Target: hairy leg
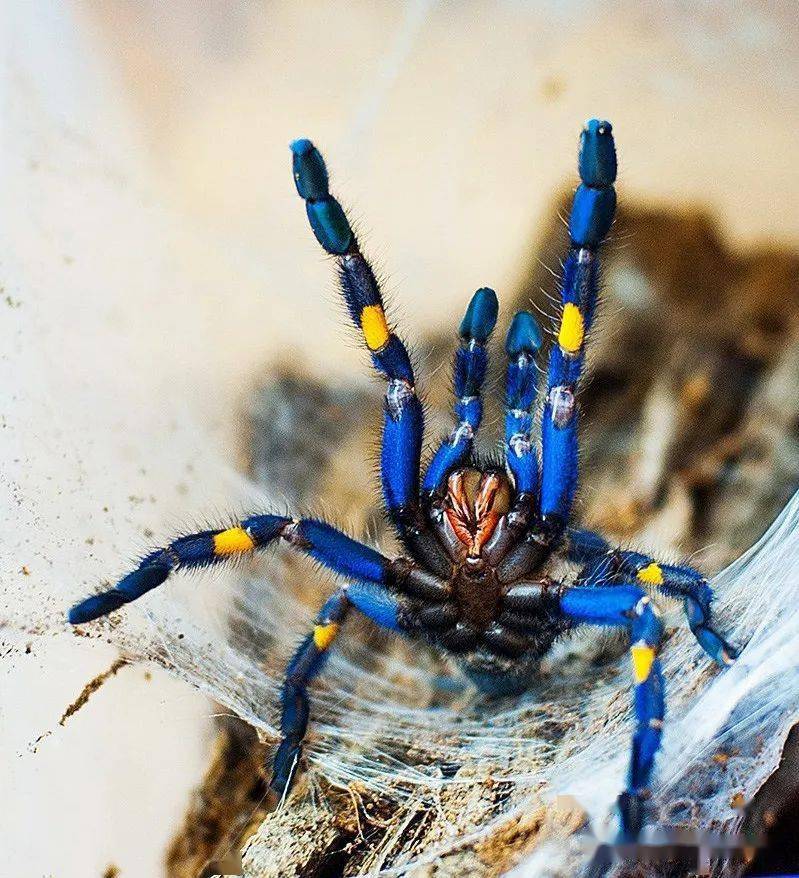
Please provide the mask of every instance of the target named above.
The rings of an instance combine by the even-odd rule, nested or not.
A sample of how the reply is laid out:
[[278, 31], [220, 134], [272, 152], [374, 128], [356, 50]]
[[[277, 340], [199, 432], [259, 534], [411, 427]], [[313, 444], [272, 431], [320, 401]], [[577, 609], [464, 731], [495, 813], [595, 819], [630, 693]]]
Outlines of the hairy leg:
[[311, 633], [305, 637], [288, 664], [281, 695], [282, 712], [281, 719], [281, 741], [274, 757], [270, 786], [278, 797], [283, 798], [291, 787], [301, 756], [310, 713], [307, 686], [322, 670], [348, 612], [354, 608], [381, 626], [396, 631], [402, 630], [400, 619], [401, 608], [398, 598], [384, 587], [372, 584], [354, 583], [343, 587], [328, 598], [316, 619]]
[[352, 320], [361, 333], [376, 369], [387, 381], [384, 410], [381, 461], [381, 481], [385, 505], [401, 537], [407, 545], [442, 575], [448, 563], [422, 513], [419, 503], [419, 469], [424, 427], [422, 406], [416, 393], [414, 371], [405, 345], [389, 326], [379, 285], [372, 268], [361, 252], [353, 230], [339, 202], [330, 194], [327, 169], [320, 153], [309, 140], [301, 139], [291, 143], [294, 178], [298, 193], [305, 201], [307, 215], [314, 234], [325, 251], [336, 258], [341, 290]]
[[[113, 588], [79, 602], [69, 612], [69, 622], [80, 624], [101, 617], [140, 597], [161, 584], [174, 572], [210, 566], [262, 550], [279, 539], [309, 555], [333, 571], [349, 579], [384, 584], [395, 579], [395, 564], [375, 550], [355, 540], [323, 521], [309, 518], [297, 519], [266, 513], [244, 519], [237, 526], [182, 536], [147, 555], [134, 570], [123, 577]], [[421, 572], [407, 575], [421, 576]]]
[[506, 352], [508, 359], [506, 375], [506, 403], [504, 448], [507, 465], [513, 476], [517, 492], [532, 498], [537, 494], [539, 477], [537, 451], [533, 437], [535, 415], [534, 410], [537, 398], [539, 372], [535, 357], [542, 342], [540, 330], [531, 312], [520, 311], [513, 318], [506, 340]]
[[488, 361], [485, 345], [495, 325], [498, 311], [498, 302], [493, 290], [483, 288], [474, 293], [460, 327], [460, 345], [455, 358], [453, 381], [455, 400], [455, 412], [458, 422], [448, 437], [441, 442], [428, 467], [423, 483], [423, 494], [430, 496], [445, 488], [447, 477], [453, 469], [467, 460], [473, 446], [473, 441], [482, 420], [483, 406], [480, 394], [485, 379]]
[[631, 644], [630, 648], [634, 685], [634, 707], [636, 726], [633, 738], [627, 788], [618, 798], [621, 827], [620, 841], [634, 841], [639, 834], [643, 823], [644, 802], [648, 795], [648, 784], [656, 754], [660, 746], [665, 708], [663, 681], [657, 654], [663, 633], [662, 624], [648, 596], [640, 587], [628, 583], [615, 586], [587, 588], [564, 588], [560, 595], [560, 611], [570, 622], [604, 626], [624, 627], [628, 630]]
[[720, 665], [731, 665], [738, 656], [738, 650], [733, 646], [715, 629], [712, 619], [711, 604], [714, 598], [712, 589], [704, 575], [689, 565], [677, 565], [662, 563], [643, 553], [614, 548], [600, 535], [584, 529], [571, 529], [569, 533], [569, 558], [581, 563], [594, 565], [595, 569], [607, 571], [607, 576], [621, 577], [655, 587], [668, 596], [682, 599], [690, 629], [706, 653]]
[[540, 511], [545, 521], [550, 521], [555, 528], [564, 528], [569, 518], [577, 485], [578, 471], [578, 409], [576, 398], [584, 366], [586, 337], [592, 325], [599, 287], [599, 249], [612, 224], [616, 205], [616, 197], [613, 185], [616, 175], [616, 157], [611, 125], [606, 121], [591, 120], [582, 132], [579, 159], [581, 183], [575, 194], [569, 221], [570, 247], [563, 266], [562, 297], [563, 306], [557, 340], [550, 352], [545, 400], [541, 426], [542, 461], [541, 466]]

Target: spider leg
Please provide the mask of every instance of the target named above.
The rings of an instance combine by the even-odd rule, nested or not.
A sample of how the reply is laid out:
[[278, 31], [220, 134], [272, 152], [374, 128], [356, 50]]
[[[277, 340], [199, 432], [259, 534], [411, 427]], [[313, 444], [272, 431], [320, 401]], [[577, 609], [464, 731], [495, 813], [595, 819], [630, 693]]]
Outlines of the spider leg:
[[689, 626], [699, 644], [714, 661], [723, 666], [731, 665], [738, 656], [738, 651], [713, 627], [711, 605], [714, 598], [713, 591], [706, 578], [698, 571], [687, 565], [674, 565], [662, 563], [643, 553], [614, 548], [600, 535], [584, 529], [571, 529], [569, 533], [569, 558], [583, 563], [599, 561], [609, 573], [644, 584], [654, 586], [667, 596], [682, 599]]
[[291, 143], [294, 177], [298, 193], [306, 201], [306, 210], [311, 227], [318, 241], [326, 252], [336, 257], [341, 289], [352, 320], [361, 333], [377, 370], [388, 382], [385, 400], [381, 458], [381, 481], [385, 505], [402, 539], [435, 569], [443, 574], [449, 568], [446, 556], [428, 526], [419, 505], [419, 468], [424, 427], [422, 406], [416, 393], [414, 372], [406, 347], [388, 326], [380, 289], [372, 268], [360, 251], [355, 235], [340, 204], [329, 192], [327, 169], [320, 153], [309, 140], [301, 139]]
[[402, 631], [399, 620], [401, 609], [397, 598], [382, 586], [363, 583], [352, 583], [341, 588], [328, 598], [316, 619], [311, 633], [305, 637], [288, 664], [281, 695], [282, 712], [281, 719], [281, 741], [273, 759], [273, 771], [270, 783], [271, 788], [280, 799], [288, 793], [297, 770], [309, 719], [309, 703], [307, 686], [323, 669], [331, 648], [350, 609], [354, 608], [384, 628], [397, 631]]
[[537, 452], [532, 435], [534, 423], [534, 409], [538, 387], [538, 368], [534, 358], [542, 342], [541, 332], [533, 315], [526, 311], [520, 311], [513, 318], [506, 340], [506, 350], [508, 361], [506, 377], [505, 453], [507, 465], [513, 476], [517, 493], [532, 496], [538, 488], [538, 463]]
[[[503, 525], [504, 532], [496, 543], [496, 548], [512, 546], [498, 566], [498, 575], [501, 582], [510, 582], [517, 579], [542, 562], [553, 539], [560, 535], [546, 528], [546, 523], [538, 520], [536, 501], [539, 477], [537, 449], [533, 438], [539, 369], [535, 358], [542, 342], [541, 331], [533, 315], [525, 310], [515, 314], [508, 331], [505, 345], [507, 357], [504, 454], [507, 467], [513, 478], [516, 494], [512, 507]], [[534, 520], [536, 527], [531, 531]]]
[[579, 159], [580, 185], [576, 191], [569, 220], [570, 248], [564, 263], [562, 287], [563, 308], [557, 339], [550, 352], [546, 394], [541, 427], [542, 462], [540, 497], [540, 513], [558, 529], [564, 527], [569, 516], [577, 484], [578, 468], [578, 413], [576, 395], [584, 364], [584, 341], [593, 321], [599, 282], [598, 248], [609, 231], [615, 213], [616, 197], [613, 185], [616, 175], [616, 157], [611, 125], [606, 121], [591, 120], [582, 132]]
[[71, 608], [67, 617], [72, 624], [81, 624], [103, 616], [136, 599], [163, 583], [173, 571], [204, 567], [255, 552], [268, 546], [279, 538], [313, 557], [318, 562], [348, 579], [381, 584], [392, 578], [392, 570], [395, 564], [373, 549], [355, 540], [323, 521], [316, 519], [294, 519], [277, 515], [265, 514], [249, 518], [230, 528], [206, 531], [181, 537], [147, 555], [136, 569], [124, 576], [113, 588], [85, 599]]
[[563, 589], [560, 596], [560, 612], [572, 622], [592, 625], [624, 627], [629, 631], [631, 644], [630, 649], [634, 683], [634, 706], [636, 726], [633, 738], [627, 789], [618, 798], [621, 826], [620, 841], [634, 841], [639, 835], [643, 822], [644, 802], [655, 756], [660, 746], [665, 706], [662, 675], [657, 655], [663, 632], [663, 626], [650, 599], [640, 587], [628, 583], [615, 586], [590, 588], [572, 587]]
[[458, 419], [458, 424], [440, 445], [430, 462], [423, 481], [423, 492], [429, 497], [442, 489], [450, 472], [467, 458], [472, 448], [474, 437], [482, 420], [483, 408], [480, 392], [485, 379], [488, 361], [485, 345], [496, 323], [498, 308], [497, 296], [492, 289], [483, 288], [474, 293], [460, 327], [460, 346], [456, 354], [453, 379], [455, 400], [455, 414]]

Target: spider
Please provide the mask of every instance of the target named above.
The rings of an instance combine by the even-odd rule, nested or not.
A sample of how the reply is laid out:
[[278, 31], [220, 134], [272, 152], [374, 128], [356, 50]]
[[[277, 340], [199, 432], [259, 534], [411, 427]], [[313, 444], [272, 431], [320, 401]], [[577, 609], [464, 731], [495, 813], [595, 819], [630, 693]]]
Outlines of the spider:
[[[531, 312], [521, 310], [512, 318], [505, 344], [507, 359], [503, 465], [481, 463], [472, 448], [482, 415], [481, 389], [488, 369], [486, 345], [497, 321], [498, 301], [492, 289], [480, 288], [471, 299], [460, 326], [453, 376], [456, 426], [440, 443], [420, 476], [424, 420], [408, 350], [387, 321], [379, 286], [339, 202], [330, 194], [327, 169], [321, 154], [307, 138], [292, 142], [294, 180], [316, 239], [336, 261], [343, 297], [377, 370], [386, 381], [381, 458], [383, 504], [406, 553], [392, 560], [319, 519], [260, 514], [243, 519], [235, 526], [182, 536], [149, 554], [111, 589], [81, 601], [69, 611], [69, 622], [80, 625], [105, 615], [162, 584], [175, 571], [205, 566], [260, 550], [280, 539], [338, 574], [342, 583], [324, 604], [311, 630], [289, 662], [282, 690], [281, 742], [275, 752], [270, 787], [279, 798], [285, 797], [295, 779], [309, 718], [308, 683], [319, 674], [348, 614], [357, 611], [384, 628], [424, 641], [454, 657], [478, 688], [491, 696], [515, 696], [527, 687], [539, 661], [560, 635], [582, 625], [611, 626], [627, 630], [632, 667], [635, 723], [626, 789], [617, 797], [621, 839], [636, 839], [642, 827], [650, 777], [664, 726], [664, 690], [658, 654], [663, 635], [662, 623], [644, 585], [683, 600], [689, 627], [708, 655], [721, 665], [731, 664], [738, 654], [713, 627], [710, 606], [713, 595], [706, 578], [692, 567], [662, 563], [642, 553], [612, 547], [603, 537], [571, 522], [578, 472], [578, 390], [583, 370], [586, 338], [593, 321], [599, 288], [599, 251], [615, 217], [617, 161], [611, 123], [593, 119], [582, 129], [579, 153], [580, 184], [575, 194], [568, 224], [570, 243], [563, 265], [560, 325], [550, 351], [545, 389], [541, 394], [540, 437], [535, 437], [541, 332]], [[566, 559], [580, 570], [572, 582], [556, 581], [549, 572]]]

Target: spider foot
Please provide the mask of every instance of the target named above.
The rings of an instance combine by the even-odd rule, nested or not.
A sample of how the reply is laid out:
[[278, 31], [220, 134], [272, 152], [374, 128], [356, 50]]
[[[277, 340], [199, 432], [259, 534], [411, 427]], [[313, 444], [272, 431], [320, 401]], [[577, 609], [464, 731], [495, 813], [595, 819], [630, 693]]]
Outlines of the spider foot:
[[712, 627], [710, 606], [713, 596], [709, 583], [703, 581], [694, 594], [685, 595], [685, 610], [689, 625], [697, 641], [711, 658], [722, 667], [732, 665], [739, 655], [739, 650], [730, 644]]
[[174, 561], [166, 550], [159, 550], [146, 557], [137, 569], [124, 576], [113, 588], [101, 593], [91, 596], [76, 604], [69, 610], [68, 621], [74, 625], [86, 623], [104, 616], [145, 594], [160, 585], [166, 580], [174, 566]]
[[269, 787], [276, 798], [278, 804], [282, 802], [290, 790], [296, 776], [302, 754], [302, 744], [290, 738], [284, 738], [279, 746], [273, 761], [273, 772]]
[[718, 664], [723, 667], [732, 665], [740, 654], [740, 650], [730, 644], [719, 634], [710, 627], [705, 625], [691, 627], [694, 635], [699, 643], [708, 655]]
[[645, 794], [626, 791], [619, 795], [617, 802], [620, 820], [620, 828], [616, 840], [616, 844], [631, 844], [637, 841], [642, 828], [645, 809]]

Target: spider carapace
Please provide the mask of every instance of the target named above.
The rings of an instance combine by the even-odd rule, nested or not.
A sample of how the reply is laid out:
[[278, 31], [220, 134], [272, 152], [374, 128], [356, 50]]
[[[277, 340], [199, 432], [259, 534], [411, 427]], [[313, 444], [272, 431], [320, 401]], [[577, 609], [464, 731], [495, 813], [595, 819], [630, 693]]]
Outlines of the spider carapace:
[[[531, 312], [521, 310], [513, 317], [506, 338], [505, 426], [500, 465], [480, 466], [472, 446], [483, 416], [481, 394], [487, 370], [487, 343], [497, 321], [498, 304], [495, 292], [485, 287], [474, 293], [461, 323], [453, 373], [455, 428], [443, 438], [421, 474], [424, 419], [408, 350], [388, 322], [378, 282], [338, 201], [330, 194], [327, 169], [319, 151], [307, 139], [292, 142], [294, 180], [316, 239], [336, 261], [343, 298], [376, 368], [386, 382], [381, 453], [381, 481], [384, 504], [405, 551], [393, 560], [319, 519], [265, 513], [247, 517], [230, 527], [182, 536], [149, 554], [112, 588], [74, 605], [68, 617], [74, 625], [94, 620], [147, 593], [177, 570], [201, 567], [251, 553], [281, 540], [338, 574], [341, 586], [326, 600], [313, 627], [288, 664], [282, 695], [281, 740], [273, 760], [271, 787], [278, 796], [286, 796], [298, 768], [309, 717], [308, 683], [320, 672], [348, 614], [356, 610], [384, 628], [422, 639], [454, 656], [478, 687], [491, 694], [509, 696], [529, 686], [538, 660], [560, 634], [582, 625], [615, 626], [629, 633], [635, 723], [627, 787], [618, 799], [622, 839], [634, 839], [640, 831], [653, 763], [660, 744], [664, 713], [663, 683], [658, 656], [664, 628], [648, 592], [656, 590], [683, 600], [689, 626], [705, 651], [720, 664], [731, 664], [737, 653], [713, 627], [710, 605], [713, 595], [705, 576], [688, 565], [662, 563], [639, 552], [612, 548], [603, 537], [571, 523], [578, 473], [578, 393], [599, 289], [599, 251], [615, 216], [616, 151], [610, 123], [592, 119], [582, 130], [578, 164], [580, 177], [568, 223], [570, 243], [563, 262], [558, 329], [550, 348], [544, 386], [539, 390], [541, 332]], [[574, 572], [558, 580], [566, 565]]]

